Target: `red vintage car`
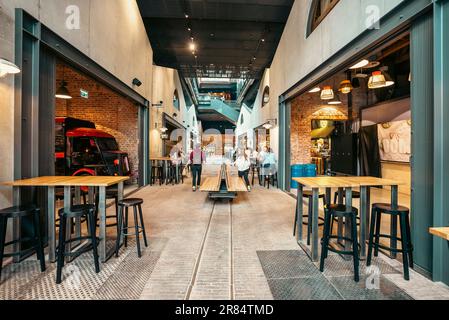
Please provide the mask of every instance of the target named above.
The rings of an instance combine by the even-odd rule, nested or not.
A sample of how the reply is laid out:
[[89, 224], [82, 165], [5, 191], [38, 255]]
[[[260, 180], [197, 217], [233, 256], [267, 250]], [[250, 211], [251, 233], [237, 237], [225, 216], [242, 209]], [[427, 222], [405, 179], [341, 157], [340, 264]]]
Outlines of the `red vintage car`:
[[56, 120], [56, 141], [55, 145], [56, 171], [56, 175], [67, 176], [71, 175], [78, 176], [82, 175], [115, 176], [129, 176], [131, 172], [127, 153], [120, 151], [116, 139], [111, 135], [103, 131], [97, 130], [95, 124], [91, 122], [67, 117], [58, 117]]

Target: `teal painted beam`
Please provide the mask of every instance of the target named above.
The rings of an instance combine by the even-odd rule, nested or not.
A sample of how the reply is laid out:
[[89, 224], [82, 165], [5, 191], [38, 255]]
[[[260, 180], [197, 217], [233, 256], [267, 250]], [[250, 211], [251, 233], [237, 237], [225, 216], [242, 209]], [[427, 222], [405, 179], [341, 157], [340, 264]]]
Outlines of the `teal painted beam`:
[[[434, 3], [434, 72], [434, 107], [435, 111], [434, 118], [434, 166], [435, 170], [434, 187], [434, 219], [433, 223], [435, 227], [445, 227], [449, 226], [449, 119], [449, 10], [449, 0], [439, 0]], [[442, 281], [449, 285], [449, 247], [447, 241], [435, 237], [433, 240], [433, 279], [436, 281]]]
[[412, 236], [414, 247], [414, 258], [416, 267], [427, 273], [432, 274], [433, 239], [428, 230], [433, 225], [434, 175], [434, 157], [433, 153], [434, 127], [434, 75], [433, 68], [434, 64], [433, 53], [433, 16], [431, 12], [413, 21], [411, 28], [411, 65], [412, 81], [411, 85], [412, 135], [412, 210], [411, 214]]

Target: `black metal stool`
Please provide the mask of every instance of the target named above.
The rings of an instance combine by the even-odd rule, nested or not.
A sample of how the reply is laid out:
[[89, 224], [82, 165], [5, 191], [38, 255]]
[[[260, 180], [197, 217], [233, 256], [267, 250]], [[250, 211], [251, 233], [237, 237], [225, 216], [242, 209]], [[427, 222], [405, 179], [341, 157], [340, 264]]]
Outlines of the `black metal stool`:
[[[56, 188], [55, 193], [55, 199], [58, 201], [63, 201], [65, 197], [65, 195], [64, 188]], [[80, 194], [83, 202], [83, 204], [88, 204], [87, 197], [88, 193], [85, 192], [81, 190]], [[71, 206], [75, 202], [76, 194], [75, 190], [72, 187], [71, 192]], [[59, 217], [54, 221], [56, 222], [55, 226], [59, 228], [59, 224], [60, 220]], [[86, 222], [86, 220], [82, 218], [82, 223]], [[74, 232], [74, 228], [72, 223], [72, 233]]]
[[[346, 205], [331, 205], [330, 207], [325, 209], [325, 224], [324, 233], [322, 241], [322, 248], [320, 266], [320, 272], [324, 271], [325, 260], [328, 256], [328, 250], [342, 255], [350, 255], [353, 257], [354, 267], [354, 280], [359, 283], [359, 250], [356, 219], [358, 212], [357, 208], [352, 208], [352, 210], [348, 211]], [[331, 221], [335, 218], [345, 218], [347, 224], [350, 220], [351, 234], [352, 238], [351, 239], [343, 237], [333, 236], [330, 232]], [[353, 247], [352, 251], [338, 250], [329, 245], [332, 238], [336, 240], [340, 239], [351, 242]]]
[[[0, 283], [4, 256], [5, 257], [21, 256], [29, 253], [35, 251], [40, 262], [41, 270], [43, 273], [46, 269], [45, 262], [45, 258], [40, 230], [40, 209], [34, 206], [18, 206], [1, 210], [0, 213]], [[33, 237], [14, 239], [11, 242], [5, 243], [6, 239], [7, 227], [8, 219], [16, 219], [23, 218], [26, 217], [32, 218], [33, 229]], [[11, 246], [11, 245], [24, 243], [25, 242], [31, 242], [33, 246], [29, 249], [17, 252], [6, 254], [4, 252], [5, 247]]]
[[[116, 243], [116, 257], [118, 257], [121, 241], [122, 236], [124, 236], [124, 243], [127, 248], [128, 236], [132, 235], [136, 235], [136, 240], [138, 255], [139, 259], [141, 256], [140, 238], [139, 236], [142, 232], [144, 240], [145, 247], [148, 247], [145, 228], [141, 205], [143, 204], [143, 200], [136, 198], [129, 198], [131, 199], [126, 199], [118, 203], [119, 207], [119, 230]], [[134, 227], [128, 227], [128, 212], [130, 207], [134, 208], [133, 209], [135, 225]], [[135, 228], [135, 234], [128, 234], [128, 229]], [[140, 226], [139, 223], [139, 217], [140, 219]]]
[[[312, 225], [312, 210], [313, 192], [309, 191], [303, 191], [303, 198], [304, 198], [309, 200], [308, 210], [308, 214], [307, 215], [303, 215], [303, 218], [307, 218], [309, 220], [306, 222], [302, 222], [303, 225], [308, 225], [308, 230], [307, 243], [309, 246], [311, 241]], [[295, 215], [294, 227], [293, 236], [296, 236], [297, 222], [298, 217]], [[323, 200], [323, 206], [325, 209], [326, 205], [326, 200], [325, 195], [320, 193], [319, 198]], [[319, 216], [319, 220], [323, 223], [319, 223], [319, 227], [324, 226], [324, 218], [320, 217]]]
[[[59, 240], [57, 252], [57, 270], [56, 283], [59, 284], [62, 282], [62, 271], [65, 261], [65, 257], [77, 256], [91, 250], [93, 251], [95, 270], [96, 274], [100, 272], [99, 258], [97, 250], [98, 240], [96, 236], [95, 205], [78, 205], [72, 207], [69, 211], [65, 211], [65, 209], [59, 209], [60, 222], [61, 220], [59, 231]], [[89, 235], [87, 236], [83, 236], [71, 239], [72, 238], [66, 239], [67, 229], [67, 222], [72, 219], [76, 219], [77, 218], [86, 218], [88, 223]], [[74, 242], [81, 241], [83, 240], [91, 240], [91, 246], [87, 246], [82, 250], [75, 252], [66, 252], [66, 244]]]
[[[352, 199], [360, 199], [361, 197], [360, 192], [356, 191], [352, 191]], [[334, 199], [334, 204], [338, 204], [338, 198], [339, 192], [337, 192], [339, 191], [335, 192]], [[342, 195], [343, 199], [347, 198], [346, 197], [346, 193], [344, 191]]]
[[[361, 196], [360, 192], [356, 191], [352, 191], [352, 199], [360, 199], [361, 197]], [[334, 196], [334, 204], [338, 204], [338, 198], [339, 192], [337, 191]], [[334, 219], [333, 221], [332, 219], [331, 230], [331, 234], [333, 234], [334, 222], [335, 222], [339, 219]], [[360, 226], [360, 218], [361, 217], [357, 216], [357, 226]], [[342, 194], [343, 199], [346, 199], [346, 194], [344, 191]]]
[[[409, 213], [409, 209], [402, 206], [398, 206], [394, 210], [391, 204], [373, 204], [372, 211], [370, 231], [368, 253], [367, 262], [367, 266], [371, 266], [373, 247], [374, 249], [374, 256], [377, 257], [380, 249], [384, 249], [393, 253], [401, 253], [403, 258], [404, 280], [410, 280], [409, 271], [409, 264], [412, 269], [414, 265], [413, 256], [413, 246], [411, 241], [411, 237]], [[382, 214], [387, 214], [393, 216], [393, 220], [399, 218], [400, 227], [401, 233], [401, 238], [390, 235], [381, 234], [381, 222]], [[401, 242], [401, 249], [396, 249], [386, 246], [380, 244], [380, 239], [382, 238], [392, 239]]]
[[[115, 223], [110, 223], [106, 225], [107, 228], [112, 227], [117, 227], [118, 229], [118, 210], [119, 212], [118, 203], [118, 188], [116, 187], [111, 187], [106, 189], [106, 200], [110, 200], [112, 199], [114, 200], [115, 210], [115, 214], [113, 215], [108, 215], [107, 214], [106, 219], [115, 219]], [[95, 198], [95, 221], [97, 221], [98, 223], [99, 201], [99, 194], [97, 191]], [[98, 228], [99, 224], [97, 224]]]
[[155, 184], [158, 179], [161, 186], [163, 184], [164, 176], [164, 169], [162, 164], [158, 161], [154, 161], [152, 162], [151, 173], [151, 184], [153, 185]]
[[268, 187], [268, 189], [270, 188], [270, 184], [274, 187], [276, 182], [277, 189], [278, 188], [279, 188], [278, 174], [276, 169], [272, 167], [268, 168], [264, 168], [263, 183], [263, 187], [265, 187], [267, 183]]

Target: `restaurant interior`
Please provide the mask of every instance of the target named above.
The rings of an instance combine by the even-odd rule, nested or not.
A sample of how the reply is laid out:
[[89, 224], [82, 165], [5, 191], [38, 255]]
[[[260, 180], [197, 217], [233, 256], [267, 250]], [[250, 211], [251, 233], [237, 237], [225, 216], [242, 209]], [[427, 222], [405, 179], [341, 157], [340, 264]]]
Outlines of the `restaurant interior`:
[[[410, 100], [410, 36], [406, 34], [394, 41], [372, 52], [348, 69], [332, 75], [292, 101], [290, 142], [291, 150], [292, 178], [318, 176], [370, 176], [399, 181], [398, 204], [411, 209], [411, 134], [412, 130]], [[371, 203], [389, 203], [391, 187], [371, 188]], [[381, 229], [383, 234], [389, 234], [392, 223], [390, 219], [383, 219]], [[320, 224], [319, 231], [321, 237], [324, 227], [324, 213], [323, 204], [320, 199]], [[355, 188], [353, 196], [354, 206], [360, 208], [360, 189]], [[298, 184], [292, 179], [290, 192], [296, 196]], [[304, 218], [304, 237], [310, 227]], [[337, 194], [332, 193], [331, 203], [337, 203]], [[381, 239], [381, 243], [389, 245], [389, 239]], [[312, 171], [306, 169], [309, 164], [315, 165]]]

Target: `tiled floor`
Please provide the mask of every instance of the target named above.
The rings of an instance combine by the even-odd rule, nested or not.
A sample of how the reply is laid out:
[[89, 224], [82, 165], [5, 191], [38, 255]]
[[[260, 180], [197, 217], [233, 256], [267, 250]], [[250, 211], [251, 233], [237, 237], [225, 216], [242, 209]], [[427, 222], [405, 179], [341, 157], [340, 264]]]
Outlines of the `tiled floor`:
[[[449, 299], [449, 288], [442, 284], [434, 283], [413, 271], [411, 282], [403, 281], [401, 264], [382, 256], [375, 263], [381, 272], [378, 289], [368, 290], [366, 278], [371, 275], [361, 263], [361, 281], [357, 285], [352, 279], [352, 264], [335, 255], [329, 255], [324, 274], [320, 273], [316, 264], [312, 263], [298, 246], [292, 234], [295, 200], [283, 192], [256, 187], [253, 192], [240, 195], [233, 203], [208, 201], [206, 193], [193, 193], [188, 181], [183, 185], [144, 188], [134, 195], [145, 200], [143, 209], [151, 246], [144, 250], [142, 259], [137, 258], [134, 243], [122, 250], [119, 258], [113, 258], [104, 265], [100, 274], [94, 274], [91, 254], [85, 254], [66, 267], [63, 285], [55, 286], [55, 266], [47, 263], [48, 271], [40, 274], [35, 257], [17, 265], [9, 265], [4, 268], [0, 288], [0, 299], [233, 299], [302, 299]], [[205, 174], [216, 172], [217, 167], [205, 169]]]

